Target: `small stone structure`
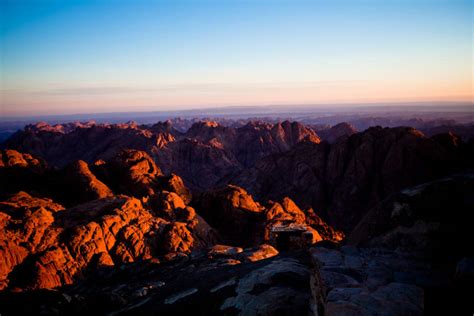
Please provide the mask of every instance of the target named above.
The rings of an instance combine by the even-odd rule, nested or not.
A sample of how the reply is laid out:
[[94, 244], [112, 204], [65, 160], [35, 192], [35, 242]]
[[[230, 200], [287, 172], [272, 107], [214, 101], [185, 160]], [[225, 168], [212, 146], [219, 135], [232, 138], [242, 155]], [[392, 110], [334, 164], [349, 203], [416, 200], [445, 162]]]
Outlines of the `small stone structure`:
[[270, 244], [280, 251], [292, 250], [299, 249], [304, 249], [312, 244], [313, 236], [312, 232], [308, 230], [307, 226], [302, 224], [280, 224], [272, 227], [270, 231]]

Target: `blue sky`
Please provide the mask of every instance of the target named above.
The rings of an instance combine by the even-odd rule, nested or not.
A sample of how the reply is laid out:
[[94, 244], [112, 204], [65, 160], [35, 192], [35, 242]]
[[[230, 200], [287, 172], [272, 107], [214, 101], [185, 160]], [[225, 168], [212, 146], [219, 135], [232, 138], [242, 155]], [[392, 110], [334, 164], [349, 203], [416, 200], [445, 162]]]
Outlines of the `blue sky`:
[[20, 115], [115, 111], [160, 110], [237, 105], [280, 104], [312, 104], [336, 102], [356, 102], [443, 100], [472, 100], [472, 1], [361, 1], [355, 0], [297, 1], [73, 1], [2, 1], [0, 21], [1, 115]]

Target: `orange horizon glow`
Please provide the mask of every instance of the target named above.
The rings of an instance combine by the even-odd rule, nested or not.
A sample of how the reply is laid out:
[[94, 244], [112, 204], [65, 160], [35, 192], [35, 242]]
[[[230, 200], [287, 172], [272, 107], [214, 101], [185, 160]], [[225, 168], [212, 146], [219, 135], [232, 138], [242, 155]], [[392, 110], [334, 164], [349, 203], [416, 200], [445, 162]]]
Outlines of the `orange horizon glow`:
[[165, 1], [138, 3], [125, 0], [115, 5], [85, 0], [80, 4], [31, 2], [27, 5], [13, 2], [0, 2], [0, 116], [23, 115], [178, 110], [235, 106], [340, 103], [348, 104], [400, 102], [473, 102], [472, 7], [470, 1], [457, 0], [433, 2], [421, 0], [405, 1], [291, 1], [254, 3], [237, 1], [213, 2], [191, 2], [185, 6]]
[[[405, 85], [393, 83], [389, 85], [383, 85], [370, 82], [359, 82], [346, 84], [290, 85], [281, 87], [256, 85], [230, 89], [226, 88], [219, 91], [219, 87], [202, 87], [197, 91], [190, 89], [184, 92], [180, 89], [168, 91], [157, 89], [129, 89], [117, 87], [105, 89], [97, 88], [84, 88], [79, 91], [63, 89], [56, 92], [39, 92], [25, 93], [21, 91], [10, 91], [2, 94], [1, 103], [10, 106], [1, 108], [1, 114], [5, 116], [18, 115], [87, 113], [100, 112], [164, 111], [233, 106], [290, 105], [345, 104], [415, 102], [474, 102], [470, 81], [462, 84], [444, 86], [439, 83], [433, 83], [429, 86], [412, 83]], [[93, 92], [87, 94], [88, 89]]]

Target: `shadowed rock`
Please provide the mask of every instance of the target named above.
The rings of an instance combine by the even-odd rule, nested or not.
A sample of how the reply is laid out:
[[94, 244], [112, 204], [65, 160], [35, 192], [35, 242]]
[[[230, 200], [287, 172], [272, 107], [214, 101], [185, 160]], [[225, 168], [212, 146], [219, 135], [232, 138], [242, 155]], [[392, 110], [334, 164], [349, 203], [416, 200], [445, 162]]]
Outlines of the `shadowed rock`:
[[439, 137], [431, 139], [426, 137], [420, 132], [412, 128], [387, 128], [375, 127], [341, 140], [332, 145], [311, 143], [300, 143], [288, 152], [267, 157], [258, 162], [254, 168], [248, 169], [230, 181], [241, 186], [261, 200], [280, 199], [287, 196], [295, 200], [297, 204], [305, 208], [311, 207], [317, 210], [335, 227], [348, 231], [353, 228], [362, 217], [366, 210], [372, 207], [391, 194], [396, 192], [404, 187], [428, 181], [452, 171], [462, 169], [472, 165], [471, 152], [468, 147], [448, 145]]
[[110, 161], [108, 165], [109, 171], [110, 182], [115, 182], [118, 191], [124, 193], [133, 195], [138, 197], [152, 195], [155, 191], [158, 185], [157, 177], [162, 176], [161, 170], [146, 152], [135, 150], [124, 150]]
[[108, 197], [113, 195], [113, 192], [91, 172], [87, 163], [81, 160], [79, 160], [69, 165], [58, 174], [55, 175], [56, 181], [56, 190], [55, 190], [58, 200], [65, 201], [66, 204], [70, 205], [74, 205], [97, 199]]

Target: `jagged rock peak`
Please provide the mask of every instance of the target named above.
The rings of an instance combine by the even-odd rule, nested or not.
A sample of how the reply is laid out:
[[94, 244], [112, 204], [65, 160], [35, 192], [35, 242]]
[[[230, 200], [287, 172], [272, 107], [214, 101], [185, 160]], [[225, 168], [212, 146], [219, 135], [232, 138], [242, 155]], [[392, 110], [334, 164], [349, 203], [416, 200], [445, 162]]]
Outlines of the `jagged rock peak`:
[[346, 122], [342, 122], [330, 127], [320, 130], [316, 130], [316, 131], [321, 138], [321, 139], [326, 141], [330, 143], [333, 143], [339, 139], [339, 138], [346, 137], [350, 136], [356, 133], [357, 131], [354, 126]]
[[207, 120], [203, 120], [203, 121], [196, 122], [192, 124], [191, 128], [188, 130], [188, 134], [191, 133], [195, 133], [200, 131], [204, 129], [210, 129], [219, 127], [223, 127], [218, 122], [214, 121]]

